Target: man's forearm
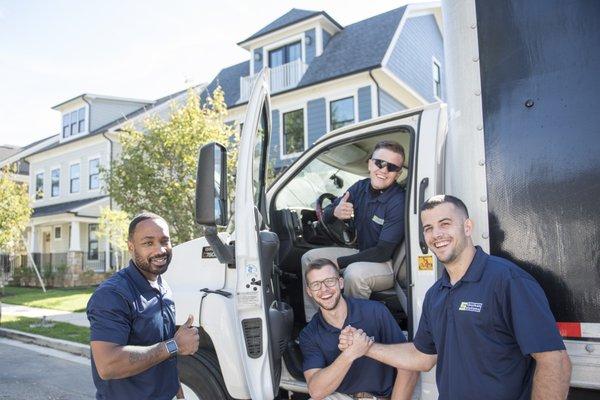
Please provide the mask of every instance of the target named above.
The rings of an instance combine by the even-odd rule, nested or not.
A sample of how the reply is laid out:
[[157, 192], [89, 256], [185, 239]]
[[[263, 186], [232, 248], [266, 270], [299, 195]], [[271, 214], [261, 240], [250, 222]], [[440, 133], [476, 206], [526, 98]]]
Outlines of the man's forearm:
[[533, 379], [532, 400], [563, 400], [567, 398], [570, 383], [571, 371], [571, 365], [566, 351], [555, 351], [542, 353], [538, 353], [533, 355], [536, 360], [536, 366]]
[[318, 371], [312, 376], [308, 382], [308, 387], [311, 397], [317, 400], [325, 397], [335, 392], [343, 380], [352, 364], [353, 360], [348, 357], [342, 352], [331, 365]]
[[120, 379], [130, 377], [138, 374], [169, 358], [170, 355], [164, 343], [162, 342], [149, 346], [133, 346], [131, 345], [121, 346], [106, 342], [92, 342], [91, 345], [94, 358], [98, 372], [101, 378], [105, 380], [112, 379]]
[[397, 374], [392, 393], [391, 400], [411, 400], [412, 398], [413, 392], [418, 379], [419, 373], [415, 371], [404, 370], [402, 369], [397, 369]]
[[371, 358], [396, 368], [413, 371], [429, 371], [435, 364], [437, 360], [437, 356], [423, 353], [416, 349], [413, 343], [384, 344], [374, 343], [369, 349], [366, 355]]

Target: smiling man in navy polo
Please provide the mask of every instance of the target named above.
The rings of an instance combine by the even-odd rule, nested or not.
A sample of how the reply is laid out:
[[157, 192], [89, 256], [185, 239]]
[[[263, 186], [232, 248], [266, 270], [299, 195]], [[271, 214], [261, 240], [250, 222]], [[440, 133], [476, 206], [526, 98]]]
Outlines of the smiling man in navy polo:
[[[306, 290], [319, 306], [319, 311], [306, 327], [300, 333], [299, 342], [303, 357], [303, 369], [310, 395], [315, 399], [333, 399], [337, 400], [358, 398], [387, 399], [392, 395], [395, 400], [410, 399], [417, 379], [417, 374], [409, 371], [399, 370], [364, 356], [373, 341], [384, 343], [398, 343], [407, 341], [391, 314], [383, 304], [374, 301], [341, 297], [341, 291], [344, 286], [344, 279], [340, 277], [338, 268], [329, 259], [316, 259], [308, 265], [306, 275], [307, 286]], [[341, 352], [337, 345], [341, 329], [349, 326], [357, 330], [357, 336], [352, 345]]]
[[115, 400], [170, 400], [175, 396], [183, 398], [178, 378], [176, 354], [189, 355], [195, 353], [199, 344], [198, 328], [192, 327], [193, 317], [189, 317], [187, 322], [175, 332], [175, 309], [170, 288], [161, 276], [167, 269], [171, 259], [171, 247], [168, 225], [160, 216], [150, 213], [142, 213], [135, 217], [129, 225], [128, 245], [132, 258], [128, 266], [112, 276], [98, 287], [88, 302], [87, 311], [90, 327], [93, 381], [97, 389], [96, 398]]
[[[532, 276], [508, 260], [488, 255], [479, 247], [474, 246], [471, 237], [473, 226], [464, 203], [455, 197], [445, 195], [432, 197], [421, 207], [421, 218], [427, 245], [445, 266], [445, 273], [427, 292], [418, 331], [412, 343], [390, 346], [375, 344], [368, 351], [367, 356], [400, 368], [427, 371], [436, 365], [436, 378], [440, 399], [502, 399], [510, 400], [541, 399], [565, 399], [568, 393], [571, 369], [570, 362], [543, 290]], [[353, 341], [352, 334], [340, 338], [342, 348]]]

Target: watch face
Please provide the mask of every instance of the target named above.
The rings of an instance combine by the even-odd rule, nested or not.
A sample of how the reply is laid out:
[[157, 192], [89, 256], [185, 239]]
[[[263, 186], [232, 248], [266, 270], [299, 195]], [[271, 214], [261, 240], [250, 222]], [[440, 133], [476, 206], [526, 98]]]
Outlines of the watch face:
[[177, 353], [178, 349], [176, 342], [174, 340], [170, 340], [166, 342], [166, 345], [169, 352], [171, 354]]

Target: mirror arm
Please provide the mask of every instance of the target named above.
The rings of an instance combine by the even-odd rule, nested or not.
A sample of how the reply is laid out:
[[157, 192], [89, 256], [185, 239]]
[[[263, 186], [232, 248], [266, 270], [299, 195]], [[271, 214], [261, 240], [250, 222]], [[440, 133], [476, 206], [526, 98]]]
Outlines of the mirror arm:
[[207, 241], [212, 248], [220, 263], [224, 263], [228, 265], [235, 265], [235, 260], [233, 246], [225, 244], [218, 236], [218, 231], [216, 227], [212, 226], [205, 226], [205, 237]]

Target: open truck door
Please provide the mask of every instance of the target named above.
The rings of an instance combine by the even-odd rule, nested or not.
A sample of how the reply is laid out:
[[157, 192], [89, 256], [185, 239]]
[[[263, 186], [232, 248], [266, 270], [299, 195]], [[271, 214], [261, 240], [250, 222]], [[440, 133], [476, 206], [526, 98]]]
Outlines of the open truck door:
[[[237, 398], [272, 399], [278, 394], [281, 371], [281, 354], [290, 340], [293, 323], [291, 308], [278, 300], [272, 277], [279, 245], [278, 236], [267, 229], [265, 190], [268, 142], [270, 132], [269, 71], [264, 69], [256, 78], [248, 105], [239, 147], [236, 177], [234, 212], [235, 234], [224, 241], [227, 235], [217, 232], [216, 225], [227, 225], [227, 157], [225, 148], [221, 144], [209, 143], [200, 150], [196, 196], [196, 221], [206, 227], [205, 236], [211, 252], [221, 265], [226, 265], [225, 280], [221, 289], [201, 289], [207, 294], [201, 305], [201, 323], [209, 334], [217, 352], [229, 394]], [[215, 307], [211, 311], [205, 307]]]
[[236, 307], [236, 318], [242, 334], [238, 335], [248, 386], [252, 399], [272, 399], [277, 395], [281, 373], [281, 352], [290, 336], [293, 317], [290, 310], [277, 301], [272, 276], [279, 243], [277, 235], [267, 230], [266, 195], [266, 177], [268, 146], [271, 126], [270, 121], [269, 80], [268, 70], [263, 70], [255, 82], [248, 105], [239, 148], [236, 178], [235, 207], [235, 265], [237, 270]]

